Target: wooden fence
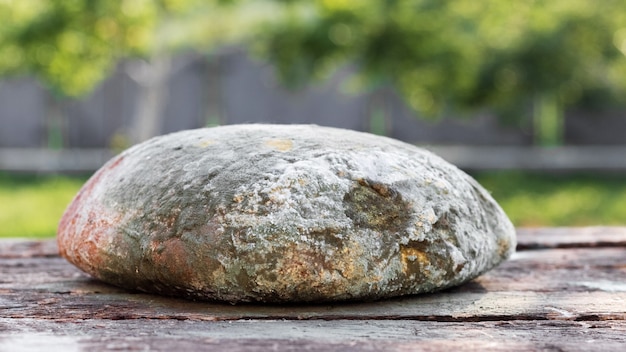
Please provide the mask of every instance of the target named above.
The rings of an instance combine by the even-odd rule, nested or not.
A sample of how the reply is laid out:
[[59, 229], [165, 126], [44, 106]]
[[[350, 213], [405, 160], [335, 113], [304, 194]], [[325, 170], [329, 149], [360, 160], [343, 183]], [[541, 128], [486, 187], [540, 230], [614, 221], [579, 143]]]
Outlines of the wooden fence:
[[[533, 148], [531, 124], [503, 125], [491, 114], [477, 114], [470, 119], [458, 118], [444, 118], [434, 121], [417, 118], [390, 88], [359, 94], [345, 93], [345, 86], [352, 71], [347, 67], [325, 82], [297, 91], [287, 91], [277, 81], [270, 66], [250, 59], [243, 51], [233, 50], [208, 59], [200, 54], [190, 53], [174, 58], [167, 78], [161, 119], [155, 132], [159, 134], [216, 124], [253, 123], [310, 123], [378, 133], [419, 145], [433, 145], [434, 150], [448, 160], [467, 169], [625, 170], [626, 120], [624, 111], [605, 111], [601, 114], [577, 111], [568, 113], [565, 120], [565, 147], [549, 149]], [[55, 97], [31, 77], [0, 81], [0, 170], [47, 172], [82, 172], [94, 170], [111, 155], [110, 149], [120, 149], [132, 143], [130, 136], [138, 117], [142, 86], [136, 72], [141, 62], [121, 62], [114, 73], [88, 96], [78, 99]]]
[[[532, 130], [530, 122], [511, 125], [501, 124], [490, 114], [478, 114], [470, 118], [443, 118], [435, 121], [417, 118], [390, 88], [359, 94], [345, 93], [345, 87], [352, 71], [348, 67], [324, 82], [296, 91], [287, 91], [277, 81], [270, 66], [250, 59], [243, 51], [233, 51], [210, 58], [196, 54], [187, 54], [174, 58], [166, 82], [162, 118], [157, 127], [157, 134], [216, 124], [251, 123], [312, 123], [380, 133], [412, 143], [454, 145], [517, 145], [526, 146], [532, 144]], [[137, 72], [141, 71], [141, 62], [121, 62], [111, 76], [86, 97], [75, 99], [55, 97], [32, 78], [24, 78], [0, 81], [0, 148], [104, 148], [124, 144], [124, 138], [135, 125], [140, 109], [142, 83]], [[625, 145], [626, 118], [623, 111], [605, 111], [601, 113], [568, 112], [565, 122], [565, 145]]]

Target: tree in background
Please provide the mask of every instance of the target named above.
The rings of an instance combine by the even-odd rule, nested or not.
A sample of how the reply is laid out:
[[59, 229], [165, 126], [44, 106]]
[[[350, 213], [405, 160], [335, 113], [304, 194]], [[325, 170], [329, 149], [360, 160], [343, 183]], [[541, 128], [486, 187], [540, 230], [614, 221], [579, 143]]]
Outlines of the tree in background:
[[[24, 0], [5, 0], [0, 3], [0, 73], [7, 75], [35, 74], [51, 92], [51, 100], [46, 120], [48, 131], [57, 131], [61, 129], [60, 104], [63, 97], [82, 94], [92, 89], [96, 83], [107, 77], [120, 57], [148, 54], [153, 30], [156, 25], [156, 6], [147, 1], [124, 1]], [[57, 146], [62, 143], [48, 141], [49, 146]]]
[[585, 0], [507, 0], [426, 0], [366, 1], [320, 0], [312, 13], [294, 12], [293, 18], [282, 23], [275, 22], [269, 30], [262, 32], [265, 56], [276, 64], [284, 80], [296, 84], [329, 71], [343, 62], [356, 62], [360, 70], [357, 78], [361, 87], [371, 88], [385, 84], [393, 85], [412, 108], [423, 116], [440, 116], [469, 108], [494, 109], [502, 119], [523, 121], [525, 116], [532, 115], [536, 145], [553, 145], [562, 143], [564, 109], [569, 106], [599, 107], [623, 101], [626, 85], [626, 3], [618, 0], [595, 1]]
[[[480, 65], [480, 70], [466, 102], [471, 104], [496, 108], [502, 116], [518, 116], [532, 109], [535, 140], [539, 145], [554, 145], [562, 143], [563, 115], [566, 107], [593, 108], [606, 107], [623, 101], [626, 85], [625, 35], [626, 21], [626, 3], [619, 1], [603, 1], [570, 0], [560, 1], [508, 2], [509, 9], [499, 14], [485, 8], [486, 15], [481, 17], [486, 25], [480, 33], [480, 38], [488, 38], [484, 49], [485, 55]], [[504, 28], [505, 35], [498, 40], [497, 28]]]
[[348, 62], [358, 67], [352, 86], [364, 90], [392, 86], [420, 116], [455, 115], [466, 109], [493, 109], [504, 119], [522, 120], [532, 114], [537, 145], [561, 144], [563, 113], [568, 106], [605, 106], [620, 101], [626, 88], [626, 3], [621, 0], [512, 0], [508, 1], [492, 0], [215, 0], [211, 1], [191, 0], [0, 0], [0, 63], [0, 73], [28, 72], [37, 74], [48, 85], [65, 94], [81, 94], [105, 77], [119, 58], [140, 57], [134, 75], [142, 85], [144, 100], [138, 111], [137, 130], [143, 132], [139, 140], [153, 134], [165, 92], [165, 79], [170, 71], [170, 55], [189, 47], [208, 53], [223, 45], [244, 45], [257, 55], [274, 63], [285, 84], [296, 87], [327, 76]]
[[167, 79], [175, 68], [171, 67], [171, 55], [190, 47], [209, 53], [218, 46], [246, 42], [243, 38], [252, 35], [260, 20], [268, 20], [282, 8], [270, 1], [182, 0], [0, 0], [0, 75], [35, 74], [54, 95], [48, 123], [58, 124], [58, 102], [63, 97], [80, 95], [88, 92], [99, 82], [110, 74], [119, 60], [125, 58], [135, 58], [125, 66], [130, 77], [137, 82], [140, 90], [133, 131], [129, 135], [132, 142], [139, 142], [157, 134], [167, 94]]

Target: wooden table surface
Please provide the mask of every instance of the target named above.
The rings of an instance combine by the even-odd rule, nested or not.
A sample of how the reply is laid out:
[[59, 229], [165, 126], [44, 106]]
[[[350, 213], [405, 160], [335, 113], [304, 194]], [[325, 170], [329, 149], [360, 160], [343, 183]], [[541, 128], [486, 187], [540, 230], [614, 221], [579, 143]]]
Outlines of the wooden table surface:
[[94, 351], [98, 350], [183, 351], [187, 350], [248, 351], [338, 351], [486, 350], [626, 351], [626, 228], [592, 228], [518, 229], [518, 252], [506, 263], [465, 285], [436, 293], [375, 302], [316, 305], [233, 305], [189, 301], [126, 291], [93, 280], [58, 256], [55, 241], [0, 240], [0, 351]]

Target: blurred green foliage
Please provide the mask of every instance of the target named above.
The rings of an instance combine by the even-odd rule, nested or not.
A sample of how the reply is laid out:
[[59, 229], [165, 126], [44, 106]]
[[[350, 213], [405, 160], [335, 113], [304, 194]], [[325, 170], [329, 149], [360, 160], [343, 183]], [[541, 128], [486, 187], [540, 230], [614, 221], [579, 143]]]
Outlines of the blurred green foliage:
[[86, 179], [82, 177], [38, 176], [15, 175], [0, 173], [0, 238], [4, 237], [37, 238], [53, 237], [56, 232], [56, 228], [63, 212]]
[[623, 176], [606, 174], [602, 175], [590, 174], [567, 175], [514, 172], [484, 172], [473, 175], [492, 195], [502, 207], [515, 225], [520, 227], [545, 226], [579, 226], [602, 225], [626, 225], [626, 181]]
[[501, 117], [519, 121], [522, 116], [535, 115], [535, 131], [542, 144], [559, 143], [563, 111], [569, 106], [602, 107], [623, 101], [626, 91], [626, 2], [622, 0], [367, 0], [120, 0], [0, 0], [0, 74], [34, 72], [49, 85], [66, 94], [81, 94], [104, 78], [119, 58], [131, 56], [150, 57], [159, 53], [191, 48], [208, 52], [222, 45], [241, 44], [275, 64], [283, 81], [294, 87], [325, 76], [349, 62], [358, 68], [350, 89], [374, 89], [382, 85], [392, 85], [418, 113], [424, 116], [437, 116], [455, 110], [491, 108], [499, 112]]
[[518, 121], [525, 116], [534, 116], [534, 128], [538, 144], [559, 144], [564, 110], [569, 106], [602, 107], [615, 103], [622, 103], [626, 87], [626, 2], [619, 0], [592, 1], [588, 0], [510, 0], [425, 0], [367, 1], [321, 0], [307, 17], [294, 15], [292, 20], [284, 23], [275, 22], [270, 30], [262, 33], [265, 55], [277, 64], [282, 77], [289, 82], [299, 83], [317, 75], [322, 75], [346, 61], [356, 63], [360, 70], [357, 80], [359, 87], [372, 88], [382, 84], [391, 84], [404, 96], [409, 105], [424, 116], [436, 116], [455, 110], [490, 108], [496, 110], [502, 118]]
[[123, 55], [141, 54], [146, 52], [156, 19], [156, 10], [151, 1], [105, 1], [47, 0], [1, 0], [0, 6], [0, 73], [11, 74], [26, 72], [34, 73], [50, 86], [68, 94], [79, 94], [87, 91], [106, 76], [117, 58]]
[[228, 4], [232, 1], [171, 0], [0, 0], [0, 75], [11, 75], [27, 73], [34, 73], [49, 87], [60, 94], [75, 95], [86, 93], [109, 74], [115, 63], [121, 58], [132, 57], [148, 58], [164, 51], [174, 51], [184, 47], [196, 46], [206, 51], [215, 45], [236, 42], [238, 33], [249, 33], [247, 27], [239, 24], [247, 22], [246, 12], [253, 11], [242, 4], [236, 8]]

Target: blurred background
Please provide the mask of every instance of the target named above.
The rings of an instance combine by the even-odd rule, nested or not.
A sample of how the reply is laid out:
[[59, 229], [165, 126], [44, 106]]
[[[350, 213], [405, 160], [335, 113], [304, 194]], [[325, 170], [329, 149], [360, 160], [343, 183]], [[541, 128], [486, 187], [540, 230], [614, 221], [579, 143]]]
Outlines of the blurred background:
[[0, 0], [0, 237], [53, 237], [62, 211], [89, 175], [117, 152], [156, 135], [186, 129], [237, 123], [313, 123], [381, 134], [428, 148], [475, 176], [495, 197], [517, 226], [557, 226], [626, 225], [626, 2], [622, 0], [478, 0], [119, 0]]

